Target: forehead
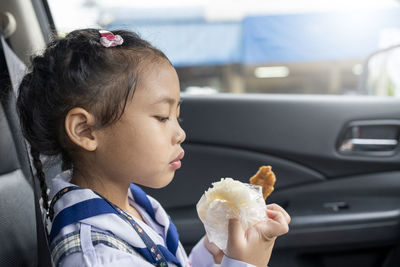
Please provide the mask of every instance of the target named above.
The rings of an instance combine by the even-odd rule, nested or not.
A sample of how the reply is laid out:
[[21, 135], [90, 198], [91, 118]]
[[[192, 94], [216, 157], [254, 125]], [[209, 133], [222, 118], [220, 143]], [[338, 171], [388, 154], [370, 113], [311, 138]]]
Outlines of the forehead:
[[[138, 100], [142, 103], [149, 103], [162, 102], [167, 103], [172, 99], [179, 102], [180, 95], [180, 91], [179, 80], [177, 74], [175, 70], [170, 63], [165, 60], [160, 60], [155, 62], [151, 62], [145, 65], [141, 71], [140, 76], [139, 82], [134, 94], [133, 101]], [[168, 99], [169, 101], [161, 101]]]

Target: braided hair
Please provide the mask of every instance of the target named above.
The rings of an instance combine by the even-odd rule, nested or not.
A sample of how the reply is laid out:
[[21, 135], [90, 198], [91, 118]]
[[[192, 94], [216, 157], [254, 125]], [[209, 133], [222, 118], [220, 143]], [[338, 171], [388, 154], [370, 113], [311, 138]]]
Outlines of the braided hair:
[[140, 78], [142, 63], [147, 60], [153, 61], [163, 59], [169, 62], [166, 56], [159, 50], [133, 32], [122, 30], [112, 31], [116, 35], [120, 35], [123, 39], [123, 44], [115, 47], [104, 47], [100, 42], [100, 34], [98, 29], [82, 29], [73, 31], [63, 38], [56, 38], [48, 44], [43, 54], [33, 57], [30, 72], [24, 76], [19, 89], [19, 95], [17, 101], [17, 109], [21, 124], [23, 134], [30, 144], [32, 156], [37, 178], [40, 182], [41, 192], [43, 200], [43, 207], [48, 211], [48, 202], [47, 187], [40, 155], [60, 157], [62, 161], [62, 170], [72, 169], [74, 165], [74, 152], [77, 148], [67, 137], [64, 127], [64, 121], [67, 114], [73, 107], [83, 107], [94, 115], [96, 122], [95, 128], [99, 129], [110, 125], [117, 121], [122, 115], [128, 100], [132, 97]]

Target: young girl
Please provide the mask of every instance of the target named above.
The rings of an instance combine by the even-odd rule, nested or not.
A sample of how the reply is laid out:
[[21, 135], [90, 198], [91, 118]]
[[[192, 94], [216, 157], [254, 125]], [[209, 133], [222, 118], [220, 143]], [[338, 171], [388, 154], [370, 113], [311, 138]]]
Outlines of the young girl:
[[[180, 168], [184, 152], [181, 146], [186, 136], [178, 122], [180, 107], [180, 88], [176, 72], [165, 55], [132, 32], [122, 30], [110, 32], [93, 29], [74, 30], [64, 38], [50, 42], [43, 55], [33, 58], [32, 71], [25, 76], [20, 86], [17, 106], [24, 134], [31, 146], [31, 152], [42, 190], [43, 206], [51, 223], [49, 238], [52, 256], [56, 266], [211, 266], [215, 263], [220, 263], [224, 266], [267, 266], [276, 237], [287, 232], [290, 218], [284, 210], [275, 204], [267, 206], [268, 220], [260, 223], [245, 232], [238, 220], [230, 220], [228, 247], [224, 253], [204, 238], [194, 247], [189, 260], [178, 238], [177, 230], [159, 203], [151, 197], [146, 195], [136, 184], [153, 188], [161, 188], [170, 183], [176, 170]], [[61, 156], [63, 172], [54, 178], [48, 196], [40, 155]]]

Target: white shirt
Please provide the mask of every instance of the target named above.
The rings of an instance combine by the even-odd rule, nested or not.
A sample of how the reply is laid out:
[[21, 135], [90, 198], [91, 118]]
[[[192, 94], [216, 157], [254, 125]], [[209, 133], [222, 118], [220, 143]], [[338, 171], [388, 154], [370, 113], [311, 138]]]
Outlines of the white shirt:
[[[134, 246], [142, 242], [137, 236], [131, 226], [129, 225], [117, 215], [113, 214], [104, 214], [88, 218], [71, 225], [65, 226], [56, 237], [56, 239], [74, 231], [79, 231], [81, 250], [68, 255], [60, 261], [60, 266], [65, 267], [112, 267], [110, 266], [124, 267], [139, 266], [147, 267], [155, 266], [148, 262], [139, 254], [133, 254], [122, 251], [103, 244], [93, 245], [91, 238], [91, 231], [112, 231], [115, 235]], [[221, 265], [215, 264], [212, 256], [205, 247], [202, 238], [193, 249], [188, 259], [180, 241], [177, 252], [177, 256], [180, 260], [183, 267], [210, 267], [214, 266], [229, 267], [254, 267], [253, 265], [232, 259], [224, 255]], [[139, 213], [142, 217], [144, 221], [137, 220], [136, 222], [156, 244], [160, 244], [166, 247], [166, 231], [159, 223], [169, 219], [161, 205], [154, 199], [148, 196], [155, 211], [158, 223], [153, 220], [147, 212], [135, 202], [132, 196], [129, 197], [130, 203]], [[63, 209], [81, 201], [99, 197], [90, 190], [83, 189], [70, 192], [64, 195], [54, 206], [55, 216]], [[53, 179], [51, 189], [52, 196], [63, 188], [74, 185], [69, 182], [71, 178], [71, 173], [67, 171], [58, 175]], [[169, 267], [176, 266], [175, 264], [168, 262]]]

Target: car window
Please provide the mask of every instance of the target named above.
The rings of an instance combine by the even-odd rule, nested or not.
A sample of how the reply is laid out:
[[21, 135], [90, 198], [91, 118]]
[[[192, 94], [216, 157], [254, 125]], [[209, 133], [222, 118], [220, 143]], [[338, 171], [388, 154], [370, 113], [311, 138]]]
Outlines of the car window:
[[190, 93], [216, 93], [220, 92], [241, 93], [308, 94], [345, 95], [370, 94], [394, 96], [392, 90], [372, 90], [361, 88], [363, 76], [363, 64], [366, 58], [375, 51], [400, 43], [400, 3], [394, 0], [375, 0], [329, 1], [303, 0], [266, 1], [260, 0], [216, 1], [152, 0], [132, 1], [78, 0], [68, 1], [48, 0], [58, 34], [63, 35], [76, 28], [89, 27], [97, 27], [111, 30], [121, 28], [135, 31], [166, 53], [177, 70], [180, 78], [182, 91]]

